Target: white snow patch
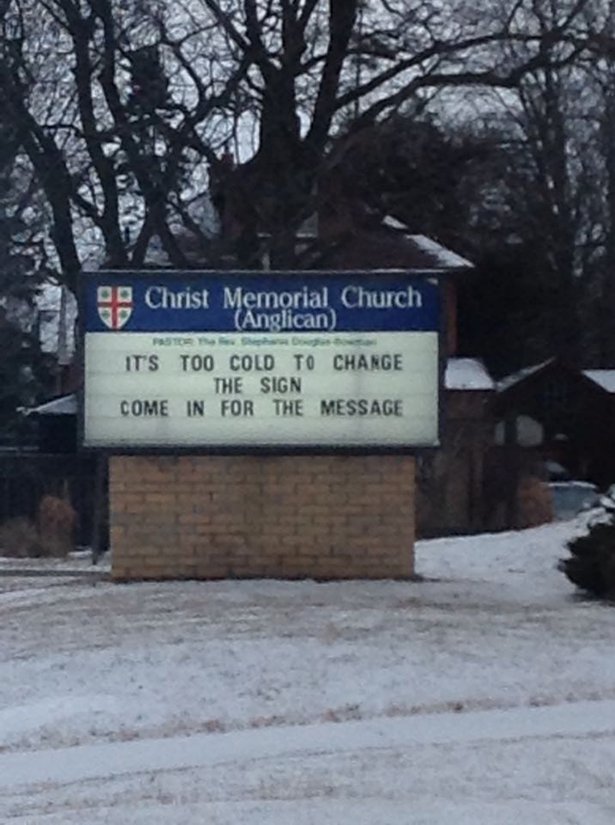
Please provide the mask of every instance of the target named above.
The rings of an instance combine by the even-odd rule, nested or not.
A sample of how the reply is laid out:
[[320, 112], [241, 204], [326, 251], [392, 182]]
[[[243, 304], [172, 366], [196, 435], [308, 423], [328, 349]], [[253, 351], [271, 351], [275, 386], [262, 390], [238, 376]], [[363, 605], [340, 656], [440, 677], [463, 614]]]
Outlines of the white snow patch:
[[582, 373], [588, 378], [610, 393], [615, 393], [615, 370], [600, 369], [602, 370], [586, 370]]
[[417, 248], [429, 255], [435, 260], [437, 266], [441, 266], [444, 269], [461, 269], [474, 268], [472, 262], [439, 243], [433, 239], [421, 234], [411, 234], [407, 225], [391, 215], [386, 215], [382, 221], [383, 225], [398, 232], [403, 232], [406, 238], [416, 245]]
[[419, 249], [432, 256], [437, 260], [438, 265], [446, 269], [464, 269], [473, 268], [473, 264], [465, 258], [440, 244], [434, 240], [423, 235], [416, 234], [406, 236], [413, 241]]
[[0, 754], [0, 788], [36, 783], [71, 783], [104, 777], [117, 777], [125, 774], [174, 770], [256, 760], [388, 749], [392, 750], [425, 745], [455, 745], [481, 742], [615, 734], [615, 700], [598, 702], [581, 702], [548, 707], [431, 715], [407, 718], [352, 721], [339, 724], [329, 723], [289, 728], [282, 727], [256, 731], [243, 731], [224, 734], [201, 734], [164, 739], [83, 746], [57, 751], [40, 751], [34, 754]]
[[447, 362], [445, 374], [445, 388], [449, 390], [474, 390], [489, 391], [494, 389], [495, 385], [485, 366], [480, 360], [472, 358], [450, 358]]
[[499, 393], [506, 390], [518, 383], [533, 375], [555, 360], [553, 357], [540, 363], [523, 368], [516, 372], [504, 377], [497, 382], [497, 389]]
[[578, 526], [570, 521], [522, 532], [418, 542], [417, 561], [425, 582], [178, 582], [123, 585], [63, 577], [59, 564], [53, 577], [0, 576], [0, 622], [3, 654], [0, 665], [0, 804], [4, 821], [24, 825], [198, 825], [202, 823], [404, 825], [482, 825], [524, 823], [610, 825], [614, 814], [612, 779], [615, 768], [615, 662], [612, 656], [613, 609], [578, 597], [555, 565]]
[[76, 415], [78, 410], [77, 398], [75, 394], [69, 394], [49, 401], [27, 410], [27, 414], [52, 415]]

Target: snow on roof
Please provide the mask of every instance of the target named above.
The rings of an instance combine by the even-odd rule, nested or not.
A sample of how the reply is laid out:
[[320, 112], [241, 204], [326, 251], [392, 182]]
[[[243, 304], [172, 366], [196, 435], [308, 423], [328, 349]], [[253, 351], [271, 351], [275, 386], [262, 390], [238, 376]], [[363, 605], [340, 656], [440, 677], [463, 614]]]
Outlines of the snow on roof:
[[473, 268], [473, 264], [468, 260], [449, 249], [436, 241], [422, 234], [412, 234], [408, 231], [409, 227], [393, 216], [388, 215], [383, 218], [382, 223], [389, 228], [404, 233], [406, 238], [413, 242], [420, 251], [426, 253], [436, 260], [437, 264], [447, 269]]
[[390, 215], [386, 215], [383, 220], [383, 223], [390, 228], [400, 231], [404, 231], [407, 232], [408, 226], [397, 219]]
[[493, 390], [495, 386], [493, 380], [484, 365], [480, 360], [471, 358], [450, 358], [447, 362], [445, 377], [445, 388], [448, 390], [477, 390], [486, 391]]
[[538, 364], [523, 368], [520, 370], [503, 378], [498, 382], [496, 387], [498, 392], [501, 392], [508, 389], [519, 382], [534, 374], [553, 361], [555, 359], [551, 358]]
[[422, 251], [434, 256], [438, 260], [438, 264], [447, 269], [473, 268], [473, 264], [469, 261], [456, 253], [424, 235], [409, 235], [409, 237], [417, 246]]
[[603, 369], [596, 370], [587, 370], [583, 371], [583, 375], [591, 380], [600, 386], [609, 393], [615, 393], [615, 370]]
[[29, 415], [33, 414], [38, 415], [77, 415], [77, 398], [75, 394], [70, 394], [50, 401], [33, 408], [28, 409], [26, 414]]

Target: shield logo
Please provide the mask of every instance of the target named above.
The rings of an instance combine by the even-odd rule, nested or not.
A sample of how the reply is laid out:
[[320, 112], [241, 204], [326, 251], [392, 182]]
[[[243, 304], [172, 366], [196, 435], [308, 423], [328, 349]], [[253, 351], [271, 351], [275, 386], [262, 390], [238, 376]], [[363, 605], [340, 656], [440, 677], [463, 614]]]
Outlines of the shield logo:
[[119, 330], [125, 325], [131, 316], [133, 309], [133, 295], [131, 287], [117, 286], [101, 286], [97, 288], [97, 307], [100, 318], [107, 327], [112, 330]]

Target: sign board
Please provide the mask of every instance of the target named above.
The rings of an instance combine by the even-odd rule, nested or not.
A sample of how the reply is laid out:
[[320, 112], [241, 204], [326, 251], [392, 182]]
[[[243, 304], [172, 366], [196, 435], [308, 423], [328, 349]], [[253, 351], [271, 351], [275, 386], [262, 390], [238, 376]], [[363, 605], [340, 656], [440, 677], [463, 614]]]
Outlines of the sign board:
[[83, 446], [122, 450], [168, 448], [235, 450], [399, 449], [438, 444], [438, 386], [439, 292], [436, 280], [395, 272], [369, 273], [338, 272], [266, 273], [202, 272], [180, 273], [123, 271], [85, 274], [82, 301], [85, 385], [82, 409]]

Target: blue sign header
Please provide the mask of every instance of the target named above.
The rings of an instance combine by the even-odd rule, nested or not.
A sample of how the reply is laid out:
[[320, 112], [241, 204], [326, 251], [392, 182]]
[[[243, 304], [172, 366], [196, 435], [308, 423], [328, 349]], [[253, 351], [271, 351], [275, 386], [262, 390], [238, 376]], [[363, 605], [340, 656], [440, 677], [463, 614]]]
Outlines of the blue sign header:
[[439, 291], [437, 282], [403, 273], [295, 272], [240, 273], [228, 271], [171, 273], [167, 271], [132, 272], [128, 271], [86, 273], [83, 278], [82, 318], [85, 332], [209, 332], [278, 333], [422, 331], [437, 331], [439, 327]]

